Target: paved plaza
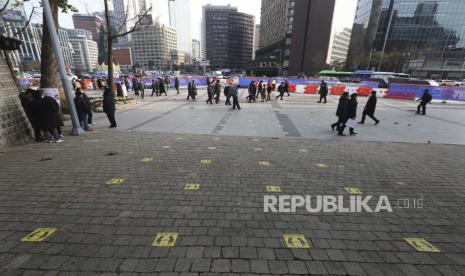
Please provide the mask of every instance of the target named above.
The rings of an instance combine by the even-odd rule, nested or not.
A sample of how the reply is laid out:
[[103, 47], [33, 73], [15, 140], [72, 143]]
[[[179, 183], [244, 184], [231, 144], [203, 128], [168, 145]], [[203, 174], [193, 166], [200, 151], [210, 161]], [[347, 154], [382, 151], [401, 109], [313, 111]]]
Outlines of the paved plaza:
[[[78, 137], [66, 137], [62, 144], [32, 144], [0, 151], [0, 275], [285, 275], [465, 275], [465, 148], [462, 144], [465, 136], [464, 109], [459, 105], [432, 105], [427, 116], [413, 116], [414, 102], [380, 99], [376, 115], [383, 121], [375, 127], [371, 122], [357, 129], [358, 136], [340, 138], [328, 127], [334, 118], [337, 99], [332, 97], [327, 105], [317, 105], [314, 95], [292, 95], [281, 102], [242, 104], [242, 111], [231, 111], [223, 105], [206, 106], [203, 90], [197, 103], [186, 102], [184, 95], [153, 98], [149, 96], [138, 104], [117, 113], [118, 129], [106, 129], [108, 123], [102, 114], [97, 114], [95, 130]], [[388, 196], [394, 211], [311, 213], [301, 208], [294, 213], [264, 213], [264, 196], [301, 195], [342, 195], [347, 202], [351, 193], [374, 197]], [[360, 113], [366, 99], [360, 98]]]

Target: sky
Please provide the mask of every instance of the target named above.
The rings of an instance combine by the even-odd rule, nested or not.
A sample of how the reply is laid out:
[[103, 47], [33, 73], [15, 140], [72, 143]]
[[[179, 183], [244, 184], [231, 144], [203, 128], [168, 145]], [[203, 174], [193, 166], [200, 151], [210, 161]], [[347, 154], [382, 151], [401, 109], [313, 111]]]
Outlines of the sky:
[[[207, 4], [218, 5], [225, 5], [229, 4], [238, 8], [238, 11], [254, 15], [257, 25], [260, 21], [260, 14], [261, 0], [191, 0], [191, 5], [192, 15], [191, 13], [192, 38], [200, 39], [200, 25], [202, 14], [202, 6]], [[353, 22], [357, 0], [336, 0], [336, 4], [333, 22], [333, 30], [339, 31], [346, 27], [351, 28]], [[69, 0], [70, 4], [78, 8], [80, 13], [90, 13], [103, 10], [103, 0]], [[59, 20], [60, 22], [60, 26], [67, 28], [74, 28], [71, 14], [60, 14]], [[32, 0], [32, 4], [39, 7], [38, 0]], [[35, 17], [35, 21], [40, 20], [41, 16], [39, 15]]]

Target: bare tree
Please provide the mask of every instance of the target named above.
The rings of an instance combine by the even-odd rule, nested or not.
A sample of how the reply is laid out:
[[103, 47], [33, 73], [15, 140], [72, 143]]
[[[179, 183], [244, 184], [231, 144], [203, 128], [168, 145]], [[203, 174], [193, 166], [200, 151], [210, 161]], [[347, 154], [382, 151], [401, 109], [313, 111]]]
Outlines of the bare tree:
[[[113, 93], [113, 53], [112, 49], [114, 40], [128, 35], [141, 29], [143, 21], [149, 13], [151, 11], [152, 7], [141, 13], [134, 18], [128, 20], [128, 12], [126, 11], [122, 22], [118, 22], [120, 25], [113, 29], [111, 24], [112, 20], [108, 4], [108, 0], [104, 0], [106, 28], [101, 30], [105, 33], [107, 40], [107, 57], [108, 71], [107, 70], [108, 79], [107, 83]], [[128, 30], [124, 28], [127, 22], [131, 21], [135, 21], [133, 26]]]

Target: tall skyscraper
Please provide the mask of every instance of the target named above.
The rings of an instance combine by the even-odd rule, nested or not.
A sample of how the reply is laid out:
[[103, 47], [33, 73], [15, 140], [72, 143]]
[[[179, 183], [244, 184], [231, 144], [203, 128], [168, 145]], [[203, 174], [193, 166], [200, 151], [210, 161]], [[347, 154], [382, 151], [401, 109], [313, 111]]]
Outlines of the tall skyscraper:
[[239, 12], [236, 7], [229, 6], [217, 6], [207, 5], [203, 6], [202, 37], [202, 43], [204, 47], [205, 58], [210, 61], [211, 67], [219, 69], [226, 68], [239, 70], [247, 67], [252, 59], [253, 49], [253, 41], [255, 16]]
[[100, 38], [100, 34], [102, 25], [103, 25], [103, 21], [99, 16], [95, 15], [79, 14], [76, 13], [72, 15], [72, 17], [75, 30], [76, 29], [82, 29], [87, 30], [91, 32], [92, 38], [92, 40], [98, 42]]
[[300, 73], [315, 74], [327, 59], [335, 0], [262, 0], [261, 11], [260, 42], [260, 49], [256, 50], [255, 64], [248, 70], [254, 73], [272, 75], [281, 74], [296, 75]]
[[76, 71], [83, 72], [91, 72], [97, 67], [98, 63], [98, 49], [97, 42], [94, 41], [91, 32], [87, 30], [81, 29], [67, 29], [69, 40], [73, 48], [73, 53], [72, 55], [74, 64]]
[[465, 78], [465, 19], [463, 15], [465, 11], [465, 1], [457, 0], [437, 0], [433, 1], [421, 0], [358, 0], [357, 9], [352, 32], [347, 61], [347, 69], [379, 69], [385, 71], [401, 71], [409, 73], [413, 76], [425, 78], [460, 79]]
[[192, 58], [194, 59], [198, 59], [202, 57], [201, 50], [201, 45], [200, 41], [196, 39], [192, 39]]
[[178, 50], [182, 51], [189, 54], [192, 52], [191, 19], [191, 7], [190, 0], [176, 0], [174, 1], [169, 1], [169, 19], [170, 25], [176, 29], [177, 34]]
[[260, 37], [260, 24], [256, 24], [255, 26], [253, 42], [253, 55], [252, 59], [255, 59], [255, 53], [260, 47], [259, 39]]

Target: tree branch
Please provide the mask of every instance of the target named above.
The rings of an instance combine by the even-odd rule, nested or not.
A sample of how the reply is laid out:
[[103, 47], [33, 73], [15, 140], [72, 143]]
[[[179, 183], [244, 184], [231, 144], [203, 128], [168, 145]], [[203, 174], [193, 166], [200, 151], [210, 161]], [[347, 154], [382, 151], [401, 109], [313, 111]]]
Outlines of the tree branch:
[[9, 0], [7, 0], [4, 6], [0, 9], [0, 13], [4, 11], [7, 7], [9, 3]]
[[24, 26], [19, 30], [15, 33], [12, 35], [15, 36], [23, 32], [24, 32], [29, 25], [31, 21], [32, 17], [32, 16], [34, 13], [34, 11], [36, 7], [33, 7], [33, 8], [29, 17]]
[[150, 11], [151, 11], [152, 7], [150, 7], [150, 8], [141, 15], [140, 15], [138, 20], [136, 21], [134, 25], [130, 30], [123, 33], [112, 35], [112, 39], [125, 36], [140, 29], [139, 26], [144, 18], [145, 18]]

